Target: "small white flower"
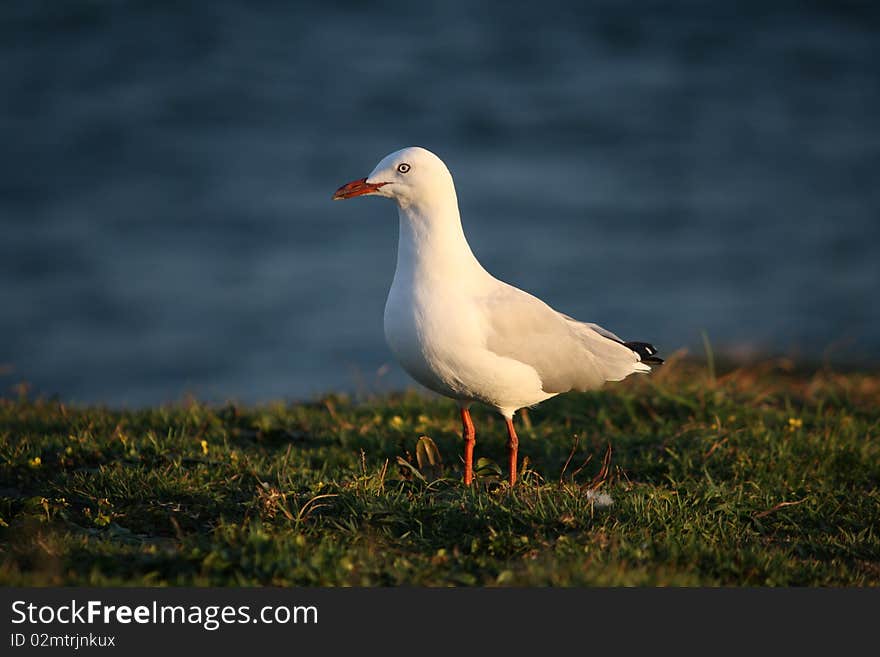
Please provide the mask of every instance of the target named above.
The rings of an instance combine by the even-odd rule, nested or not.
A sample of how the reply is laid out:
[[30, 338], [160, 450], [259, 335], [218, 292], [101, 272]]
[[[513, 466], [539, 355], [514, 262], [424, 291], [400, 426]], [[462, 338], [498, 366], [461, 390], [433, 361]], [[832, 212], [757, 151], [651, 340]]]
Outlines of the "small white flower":
[[596, 508], [606, 508], [612, 506], [614, 502], [612, 497], [606, 493], [603, 493], [590, 490], [586, 494], [588, 499], [591, 499]]

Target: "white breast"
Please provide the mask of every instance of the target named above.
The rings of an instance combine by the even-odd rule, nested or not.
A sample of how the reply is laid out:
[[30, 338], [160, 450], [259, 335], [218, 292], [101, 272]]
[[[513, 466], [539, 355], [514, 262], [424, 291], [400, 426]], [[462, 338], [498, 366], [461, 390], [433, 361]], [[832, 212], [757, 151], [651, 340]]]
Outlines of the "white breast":
[[471, 340], [460, 320], [454, 316], [454, 301], [441, 296], [420, 293], [413, 284], [398, 274], [393, 282], [385, 305], [384, 326], [386, 339], [395, 357], [406, 372], [421, 384], [443, 395], [459, 399], [467, 398], [467, 390], [449, 362], [456, 359], [455, 354], [464, 351]]
[[389, 293], [385, 309], [385, 335], [394, 355], [405, 371], [417, 381], [431, 390], [454, 399], [483, 402], [508, 415], [518, 408], [531, 405], [553, 396], [542, 389], [542, 382], [534, 368], [515, 359], [501, 356], [486, 348], [487, 322], [480, 305], [464, 290], [457, 286], [430, 286], [413, 285], [397, 276]]

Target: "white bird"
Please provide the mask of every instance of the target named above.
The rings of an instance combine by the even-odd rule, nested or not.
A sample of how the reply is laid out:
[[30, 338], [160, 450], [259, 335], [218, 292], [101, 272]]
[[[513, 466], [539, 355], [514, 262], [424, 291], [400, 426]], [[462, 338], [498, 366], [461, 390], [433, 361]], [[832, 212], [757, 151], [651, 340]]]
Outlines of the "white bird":
[[493, 277], [479, 264], [464, 235], [452, 176], [442, 160], [424, 148], [410, 147], [389, 154], [380, 161], [369, 176], [341, 186], [333, 196], [334, 201], [369, 195], [394, 199], [399, 209], [399, 238], [396, 269], [384, 311], [384, 331], [390, 347], [399, 363], [414, 379], [431, 390], [456, 400], [460, 408], [464, 442], [464, 484], [472, 484], [475, 432], [468, 407], [479, 401], [498, 411], [507, 420], [510, 485], [516, 482], [518, 440], [512, 420], [515, 412], [565, 392], [595, 390], [608, 381], [619, 381], [631, 374], [651, 371], [650, 363], [661, 363], [653, 346], [640, 342], [627, 342], [595, 324], [581, 322], [559, 312], [532, 295]]

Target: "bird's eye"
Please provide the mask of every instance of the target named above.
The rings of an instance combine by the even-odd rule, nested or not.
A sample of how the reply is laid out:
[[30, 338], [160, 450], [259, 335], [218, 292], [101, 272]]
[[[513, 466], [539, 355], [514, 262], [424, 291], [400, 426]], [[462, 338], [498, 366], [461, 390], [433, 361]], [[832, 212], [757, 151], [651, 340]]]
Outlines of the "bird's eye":
[[408, 164], [406, 163], [402, 163], [398, 165], [397, 169], [401, 174], [405, 174], [409, 172], [411, 168], [412, 167]]

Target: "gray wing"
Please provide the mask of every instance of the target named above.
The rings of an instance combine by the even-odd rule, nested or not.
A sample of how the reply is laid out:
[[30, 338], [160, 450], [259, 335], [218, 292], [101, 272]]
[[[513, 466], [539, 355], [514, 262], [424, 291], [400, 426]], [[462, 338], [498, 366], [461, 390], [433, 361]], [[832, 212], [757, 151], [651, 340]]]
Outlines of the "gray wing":
[[517, 288], [505, 284], [481, 302], [488, 328], [487, 349], [500, 356], [512, 358], [534, 368], [542, 381], [542, 389], [549, 393], [597, 389], [606, 381], [620, 380], [637, 371], [650, 371], [637, 354], [623, 344], [617, 336], [594, 324], [584, 324], [556, 311], [539, 299]]

